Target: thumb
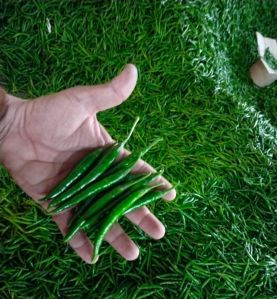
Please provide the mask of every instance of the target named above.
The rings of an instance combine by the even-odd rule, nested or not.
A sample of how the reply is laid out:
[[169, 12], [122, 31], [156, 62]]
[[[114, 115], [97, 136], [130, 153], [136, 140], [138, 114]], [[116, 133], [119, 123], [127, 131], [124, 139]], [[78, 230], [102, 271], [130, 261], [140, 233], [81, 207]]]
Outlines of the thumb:
[[111, 81], [107, 83], [99, 85], [91, 86], [87, 86], [77, 87], [70, 89], [79, 100], [86, 105], [88, 109], [96, 113], [119, 105], [128, 98], [134, 89], [136, 85], [137, 79], [137, 68], [132, 64], [127, 64], [122, 72]]

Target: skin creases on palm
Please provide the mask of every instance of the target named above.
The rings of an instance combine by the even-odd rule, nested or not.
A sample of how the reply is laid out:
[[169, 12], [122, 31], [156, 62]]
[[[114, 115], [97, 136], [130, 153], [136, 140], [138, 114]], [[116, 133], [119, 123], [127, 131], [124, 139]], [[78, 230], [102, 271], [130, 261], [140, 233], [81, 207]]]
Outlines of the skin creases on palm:
[[[43, 96], [31, 101], [25, 101], [7, 94], [9, 108], [4, 119], [9, 125], [9, 130], [0, 147], [0, 159], [18, 185], [30, 196], [36, 201], [51, 190], [89, 150], [112, 143], [112, 139], [103, 126], [97, 121], [96, 113], [120, 104], [124, 100], [128, 98], [135, 86], [137, 78], [137, 69], [132, 65], [127, 65], [123, 72], [109, 83], [93, 86], [74, 87], [48, 96]], [[139, 252], [137, 247], [117, 223], [106, 236], [106, 240], [127, 260], [132, 260], [136, 258]], [[158, 239], [164, 235], [164, 225], [145, 207], [131, 213], [127, 216], [132, 222], [138, 225], [152, 237]], [[71, 240], [70, 245], [83, 260], [90, 263], [92, 258], [92, 244], [82, 231]], [[69, 210], [53, 217], [63, 234], [67, 233], [67, 223], [73, 212]], [[136, 171], [153, 171], [152, 167], [141, 160], [136, 167]], [[176, 196], [174, 191], [166, 198], [170, 200]], [[167, 187], [172, 186], [165, 179], [161, 178]], [[126, 151], [121, 155], [127, 155]]]

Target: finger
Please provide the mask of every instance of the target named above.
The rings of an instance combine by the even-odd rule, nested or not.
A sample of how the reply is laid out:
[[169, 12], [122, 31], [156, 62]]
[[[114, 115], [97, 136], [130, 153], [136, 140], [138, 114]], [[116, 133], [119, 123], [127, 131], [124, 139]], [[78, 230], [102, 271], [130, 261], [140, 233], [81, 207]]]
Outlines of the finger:
[[[79, 231], [71, 240], [69, 243], [70, 245], [77, 254], [87, 263], [91, 264], [92, 258], [93, 248], [92, 244], [88, 238], [83, 232]], [[72, 210], [68, 210], [63, 213], [53, 216], [54, 221], [58, 226], [63, 236], [68, 232], [68, 229], [67, 224], [69, 220], [72, 216], [73, 214]]]
[[147, 234], [154, 239], [159, 239], [163, 237], [165, 233], [165, 228], [163, 224], [156, 218], [154, 214], [152, 214], [148, 208], [144, 206], [144, 207], [139, 208], [134, 211], [127, 214], [126, 215], [127, 218], [136, 225], [137, 225]]
[[135, 243], [131, 240], [118, 223], [115, 223], [105, 237], [105, 240], [123, 257], [127, 260], [132, 261], [130, 260], [135, 260], [139, 255], [139, 250]]
[[[139, 173], [156, 172], [156, 171], [153, 167], [143, 160], [141, 158], [135, 165], [132, 170], [133, 173]], [[168, 189], [172, 187], [172, 184], [162, 176], [160, 176], [154, 181], [155, 185], [157, 183], [162, 183], [163, 185], [163, 189]], [[169, 192], [163, 197], [165, 200], [172, 201], [176, 196], [176, 190], [174, 189]], [[125, 149], [124, 149], [121, 154], [119, 159], [122, 159], [130, 154], [130, 152]]]
[[76, 98], [86, 105], [88, 109], [95, 113], [114, 107], [121, 104], [125, 100], [128, 98], [134, 89], [137, 81], [137, 70], [135, 66], [131, 64], [125, 66], [123, 71], [111, 81], [107, 83], [99, 85], [91, 86], [86, 86], [76, 87], [68, 90], [69, 92], [73, 92]]

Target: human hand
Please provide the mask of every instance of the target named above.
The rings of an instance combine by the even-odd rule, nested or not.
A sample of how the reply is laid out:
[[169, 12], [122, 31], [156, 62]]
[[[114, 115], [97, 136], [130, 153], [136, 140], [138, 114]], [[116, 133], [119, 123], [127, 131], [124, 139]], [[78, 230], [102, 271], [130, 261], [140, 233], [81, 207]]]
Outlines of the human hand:
[[[108, 83], [94, 86], [81, 86], [67, 89], [57, 93], [40, 97], [34, 100], [28, 101], [1, 92], [0, 97], [4, 95], [9, 107], [0, 122], [0, 160], [18, 185], [30, 196], [37, 201], [50, 191], [57, 183], [63, 179], [77, 162], [90, 150], [113, 142], [112, 138], [98, 121], [96, 115], [100, 111], [105, 110], [120, 104], [130, 96], [136, 84], [137, 78], [137, 71], [134, 65], [127, 65], [121, 74]], [[139, 249], [123, 230], [119, 224], [115, 224], [104, 239], [127, 260], [132, 260], [138, 257]], [[163, 237], [165, 230], [163, 225], [147, 208], [143, 207], [125, 216], [135, 224], [140, 226], [148, 235], [155, 239]], [[70, 242], [71, 246], [84, 261], [91, 263], [92, 257], [93, 245], [84, 233], [80, 230]], [[67, 222], [72, 216], [72, 210], [68, 210], [52, 217], [64, 236], [67, 231]], [[154, 171], [152, 167], [143, 161], [139, 161], [134, 168], [134, 172], [145, 172]], [[166, 197], [167, 201], [175, 198], [176, 193], [174, 189]], [[166, 187], [171, 187], [170, 183], [163, 178], [161, 178]], [[48, 204], [39, 202], [45, 209]], [[127, 151], [123, 151], [122, 155], [128, 155]]]

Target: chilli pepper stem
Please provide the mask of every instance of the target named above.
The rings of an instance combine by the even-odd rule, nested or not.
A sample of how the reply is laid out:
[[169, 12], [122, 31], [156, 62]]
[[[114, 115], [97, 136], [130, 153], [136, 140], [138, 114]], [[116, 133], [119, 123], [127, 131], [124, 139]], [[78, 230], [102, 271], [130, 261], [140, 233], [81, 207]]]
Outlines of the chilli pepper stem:
[[163, 139], [161, 137], [153, 142], [146, 148], [143, 151], [135, 153], [132, 153], [118, 162], [108, 170], [105, 174], [105, 176], [112, 174], [119, 169], [124, 167], [132, 161], [136, 160], [139, 161], [144, 154], [145, 154], [153, 147], [159, 142]]
[[136, 117], [135, 121], [129, 133], [124, 141], [122, 142], [120, 147], [121, 147], [122, 150], [126, 144], [129, 140], [132, 135], [134, 130], [136, 126], [139, 121], [140, 118], [138, 117]]
[[152, 142], [148, 147], [141, 151], [141, 156], [143, 156], [145, 154], [158, 143], [162, 141], [164, 139], [162, 138], [158, 138], [158, 139]]

